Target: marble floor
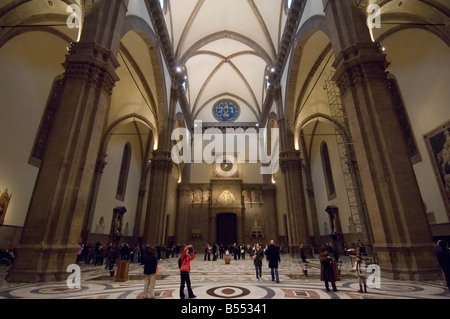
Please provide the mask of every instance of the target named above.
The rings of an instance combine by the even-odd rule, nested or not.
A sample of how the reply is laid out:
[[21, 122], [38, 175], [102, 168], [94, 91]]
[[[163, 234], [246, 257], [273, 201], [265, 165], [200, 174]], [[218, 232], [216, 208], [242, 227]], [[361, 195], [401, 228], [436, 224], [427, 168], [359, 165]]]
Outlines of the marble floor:
[[[320, 281], [320, 271], [318, 259], [309, 259], [308, 276], [303, 276], [300, 260], [286, 255], [282, 255], [282, 261], [279, 267], [280, 279], [279, 283], [272, 281], [267, 263], [263, 265], [263, 277], [261, 281], [256, 281], [254, 270], [253, 261], [249, 259], [233, 260], [227, 266], [223, 260], [211, 261], [203, 261], [203, 255], [198, 255], [196, 259], [191, 262], [191, 278], [193, 290], [198, 299], [255, 299], [410, 299], [450, 299], [450, 296], [444, 282], [429, 282], [397, 281], [381, 278], [380, 288], [369, 288], [367, 293], [360, 293], [357, 278], [354, 273], [350, 272], [351, 265], [348, 257], [344, 257], [341, 269], [341, 280], [337, 282], [338, 292], [325, 291], [324, 283]], [[30, 284], [9, 283], [4, 280], [7, 270], [3, 265], [0, 271], [0, 299], [143, 299], [143, 266], [139, 264], [130, 264], [129, 280], [125, 282], [117, 282], [108, 277], [109, 273], [104, 266], [99, 266], [80, 264], [81, 272], [81, 288], [68, 288], [66, 282], [53, 282]], [[179, 299], [179, 273], [176, 257], [159, 261], [162, 273], [157, 279], [155, 293], [157, 299]]]

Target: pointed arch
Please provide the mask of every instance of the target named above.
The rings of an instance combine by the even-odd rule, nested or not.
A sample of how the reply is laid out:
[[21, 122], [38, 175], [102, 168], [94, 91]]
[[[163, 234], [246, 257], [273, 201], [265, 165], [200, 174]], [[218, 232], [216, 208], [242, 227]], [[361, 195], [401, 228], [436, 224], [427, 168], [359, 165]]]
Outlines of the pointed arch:
[[304, 23], [302, 25], [296, 35], [295, 41], [296, 45], [290, 59], [287, 83], [285, 95], [286, 97], [286, 101], [284, 110], [286, 117], [288, 120], [288, 125], [293, 131], [296, 121], [296, 100], [297, 96], [295, 95], [297, 84], [298, 86], [297, 80], [303, 53], [303, 47], [314, 34], [318, 32], [322, 32], [330, 39], [327, 22], [325, 16], [317, 16], [317, 15], [310, 18]]
[[165, 80], [163, 74], [164, 76], [163, 66], [164, 62], [159, 50], [157, 50], [158, 38], [146, 21], [139, 17], [130, 15], [125, 18], [124, 25], [121, 36], [122, 39], [128, 32], [133, 31], [144, 41], [147, 47], [151, 62], [156, 85], [156, 92], [154, 92], [157, 114], [157, 125], [158, 131], [162, 131], [166, 122], [165, 119], [167, 115], [167, 108], [168, 102], [166, 96], [167, 89]]

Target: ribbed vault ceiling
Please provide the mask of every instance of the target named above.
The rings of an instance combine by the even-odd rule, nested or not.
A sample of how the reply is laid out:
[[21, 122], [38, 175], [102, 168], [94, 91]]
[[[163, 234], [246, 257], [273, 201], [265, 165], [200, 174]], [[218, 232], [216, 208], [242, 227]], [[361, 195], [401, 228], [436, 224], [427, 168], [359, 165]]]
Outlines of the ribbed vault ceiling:
[[254, 122], [259, 120], [264, 99], [265, 77], [276, 60], [278, 49], [286, 18], [285, 0], [171, 0], [166, 2], [167, 7], [166, 22], [172, 41], [176, 57], [187, 76], [187, 95], [193, 118], [205, 121], [213, 121], [212, 108], [215, 103], [222, 99], [231, 99], [239, 104], [241, 111], [241, 116], [237, 121]]

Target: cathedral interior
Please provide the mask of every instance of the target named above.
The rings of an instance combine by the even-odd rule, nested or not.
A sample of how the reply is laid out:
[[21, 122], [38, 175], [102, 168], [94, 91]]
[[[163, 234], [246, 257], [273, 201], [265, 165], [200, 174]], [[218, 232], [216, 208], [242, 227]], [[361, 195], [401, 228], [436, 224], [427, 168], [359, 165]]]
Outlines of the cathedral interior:
[[115, 242], [148, 245], [192, 244], [200, 249], [206, 244], [247, 244], [275, 242], [294, 255], [302, 244], [311, 257], [327, 242], [343, 253], [355, 248], [359, 239], [387, 278], [398, 280], [428, 280], [442, 275], [432, 247], [438, 239], [450, 240], [450, 5], [447, 0], [269, 0], [0, 0], [0, 150], [0, 249], [15, 250], [15, 261], [6, 278], [10, 282], [42, 282], [65, 279], [67, 266], [74, 263], [80, 244]]

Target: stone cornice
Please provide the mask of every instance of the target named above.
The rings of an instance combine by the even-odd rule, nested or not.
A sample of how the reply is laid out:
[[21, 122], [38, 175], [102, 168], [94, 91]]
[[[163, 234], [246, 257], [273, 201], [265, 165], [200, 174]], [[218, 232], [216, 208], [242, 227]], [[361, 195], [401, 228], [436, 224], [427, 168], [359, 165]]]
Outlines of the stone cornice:
[[242, 184], [242, 179], [226, 178], [212, 178], [211, 181], [212, 184]]

